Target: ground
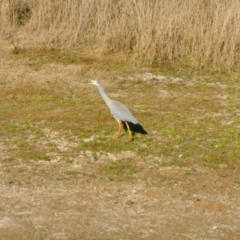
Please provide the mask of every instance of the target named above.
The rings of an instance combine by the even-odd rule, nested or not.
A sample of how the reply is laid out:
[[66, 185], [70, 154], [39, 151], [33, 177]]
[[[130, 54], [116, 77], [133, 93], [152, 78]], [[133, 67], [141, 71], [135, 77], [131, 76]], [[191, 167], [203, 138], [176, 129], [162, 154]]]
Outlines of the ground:
[[[127, 65], [110, 58], [105, 63], [101, 60], [52, 50], [16, 49], [6, 42], [1, 42], [0, 81], [0, 151], [0, 190], [1, 194], [0, 211], [0, 236], [2, 240], [19, 239], [104, 239], [155, 239], [232, 240], [240, 238], [240, 177], [239, 162], [240, 144], [239, 94], [240, 82], [237, 77], [220, 77], [216, 75], [198, 76], [193, 72], [162, 70], [136, 67], [132, 64]], [[148, 135], [137, 135], [134, 142], [128, 142], [128, 137], [125, 133], [119, 140], [114, 141], [113, 136], [117, 129], [117, 123], [111, 116], [96, 87], [86, 83], [87, 79], [100, 79], [109, 96], [126, 104], [148, 132]]]

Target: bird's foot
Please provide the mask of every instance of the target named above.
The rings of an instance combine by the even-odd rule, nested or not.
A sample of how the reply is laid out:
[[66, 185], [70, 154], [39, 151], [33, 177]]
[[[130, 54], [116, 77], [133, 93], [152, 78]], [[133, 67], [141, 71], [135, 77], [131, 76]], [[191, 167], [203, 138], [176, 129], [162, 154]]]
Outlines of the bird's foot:
[[133, 142], [134, 141], [134, 137], [130, 137], [132, 138], [129, 138], [129, 142]]

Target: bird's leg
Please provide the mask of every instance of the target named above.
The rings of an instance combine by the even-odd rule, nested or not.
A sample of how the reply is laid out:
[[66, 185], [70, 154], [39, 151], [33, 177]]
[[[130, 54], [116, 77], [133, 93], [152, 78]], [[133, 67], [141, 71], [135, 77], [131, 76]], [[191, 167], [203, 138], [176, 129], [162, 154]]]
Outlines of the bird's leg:
[[117, 136], [113, 138], [116, 140], [119, 138], [120, 133], [122, 129], [122, 125], [121, 121], [119, 121], [117, 120], [119, 126], [118, 131], [116, 135]]
[[125, 122], [128, 129], [129, 136], [129, 138], [130, 136], [129, 141], [133, 141], [134, 139], [132, 132], [130, 129], [130, 128], [127, 122]]

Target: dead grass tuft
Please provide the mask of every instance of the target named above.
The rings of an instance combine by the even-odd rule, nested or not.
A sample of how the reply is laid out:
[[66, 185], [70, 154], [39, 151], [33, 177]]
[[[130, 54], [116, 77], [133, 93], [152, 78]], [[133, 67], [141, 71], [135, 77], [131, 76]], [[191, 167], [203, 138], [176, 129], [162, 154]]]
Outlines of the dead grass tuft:
[[13, 17], [12, 15], [13, 23], [14, 25], [21, 26], [25, 25], [29, 20], [31, 16], [32, 12], [30, 5], [27, 2], [19, 1], [13, 5]]

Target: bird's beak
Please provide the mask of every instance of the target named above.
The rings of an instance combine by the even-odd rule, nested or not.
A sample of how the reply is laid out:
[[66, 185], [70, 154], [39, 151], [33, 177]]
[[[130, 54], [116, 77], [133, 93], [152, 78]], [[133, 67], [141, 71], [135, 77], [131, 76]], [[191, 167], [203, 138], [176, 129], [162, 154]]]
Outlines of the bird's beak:
[[91, 80], [87, 82], [89, 83], [87, 84], [91, 84], [95, 85], [95, 82]]

